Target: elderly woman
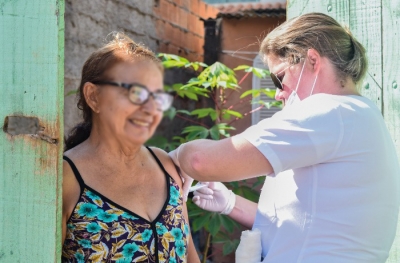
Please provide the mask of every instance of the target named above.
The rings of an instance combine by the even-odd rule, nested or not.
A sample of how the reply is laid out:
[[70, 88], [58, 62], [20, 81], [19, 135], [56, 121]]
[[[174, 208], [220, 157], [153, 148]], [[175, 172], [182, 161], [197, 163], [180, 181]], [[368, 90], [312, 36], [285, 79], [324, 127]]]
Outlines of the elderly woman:
[[84, 121], [73, 129], [66, 141], [63, 169], [63, 245], [62, 262], [199, 262], [190, 234], [186, 204], [182, 201], [181, 180], [172, 162], [166, 153], [159, 149], [146, 147], [143, 145], [153, 134], [159, 123], [165, 110], [169, 108], [172, 102], [171, 95], [163, 91], [163, 68], [161, 63], [153, 53], [144, 47], [136, 44], [124, 34], [116, 33], [108, 44], [91, 54], [83, 66], [81, 82], [78, 95], [78, 106], [83, 112]]
[[[221, 212], [249, 227], [261, 230], [262, 255], [264, 263], [300, 262], [314, 263], [329, 262], [352, 263], [356, 262], [371, 263], [385, 262], [395, 235], [399, 206], [399, 188], [400, 169], [394, 145], [380, 112], [373, 102], [360, 95], [357, 86], [365, 75], [367, 67], [365, 49], [350, 33], [331, 17], [320, 13], [309, 13], [287, 21], [268, 34], [261, 44], [261, 51], [270, 70], [272, 79], [277, 87], [276, 99], [283, 101], [285, 105], [284, 109], [270, 118], [261, 121], [241, 134], [218, 141], [198, 140], [182, 145], [170, 154], [183, 172], [200, 181], [233, 181], [267, 174], [258, 205], [233, 194], [220, 183], [213, 183], [195, 193], [194, 202], [204, 209]], [[186, 182], [191, 182], [190, 178], [186, 177]]]

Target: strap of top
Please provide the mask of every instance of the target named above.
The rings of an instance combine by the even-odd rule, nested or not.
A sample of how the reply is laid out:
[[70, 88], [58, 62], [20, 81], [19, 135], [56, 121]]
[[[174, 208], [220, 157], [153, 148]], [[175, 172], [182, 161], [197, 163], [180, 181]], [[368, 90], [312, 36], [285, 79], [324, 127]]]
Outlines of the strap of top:
[[145, 146], [150, 152], [156, 161], [159, 166], [162, 170], [166, 176], [169, 176], [168, 172], [165, 169], [161, 162], [152, 150], [147, 146]]
[[66, 160], [69, 164], [74, 173], [75, 176], [81, 188], [81, 192], [83, 189], [85, 184], [77, 168], [74, 163], [73, 163], [71, 159], [70, 160], [67, 156], [63, 156], [63, 159]]
[[[63, 159], [67, 161], [69, 164], [74, 173], [75, 176], [81, 188], [82, 189], [83, 189], [85, 185], [84, 181], [81, 176], [77, 168], [71, 159], [70, 160], [67, 156], [63, 156]], [[166, 176], [169, 176], [168, 172], [165, 169], [161, 162], [152, 150], [147, 146], [146, 147], [152, 155], [156, 161], [159, 166]]]

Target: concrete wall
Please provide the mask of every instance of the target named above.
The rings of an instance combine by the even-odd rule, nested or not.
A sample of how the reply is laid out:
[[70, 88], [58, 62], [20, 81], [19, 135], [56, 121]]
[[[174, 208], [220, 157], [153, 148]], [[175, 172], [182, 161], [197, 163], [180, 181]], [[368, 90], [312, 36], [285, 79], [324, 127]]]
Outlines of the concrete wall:
[[[104, 44], [104, 40], [111, 31], [121, 31], [126, 33], [138, 43], [143, 43], [155, 52], [163, 52], [177, 54], [193, 60], [202, 61], [203, 57], [204, 34], [202, 18], [215, 17], [218, 11], [200, 0], [93, 0], [89, 1], [71, 0], [66, 0], [65, 17], [65, 94], [71, 93], [78, 88], [82, 66], [87, 57], [95, 50]], [[76, 95], [69, 95], [65, 97], [64, 116], [64, 129], [66, 133], [81, 120], [80, 114], [76, 106]]]

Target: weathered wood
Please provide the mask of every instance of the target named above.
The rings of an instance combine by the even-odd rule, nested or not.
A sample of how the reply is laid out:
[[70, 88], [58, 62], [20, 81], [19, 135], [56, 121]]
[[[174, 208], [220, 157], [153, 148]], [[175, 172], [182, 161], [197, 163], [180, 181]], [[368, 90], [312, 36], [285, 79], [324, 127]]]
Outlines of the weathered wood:
[[[329, 15], [333, 17], [343, 24], [348, 25], [354, 35], [366, 48], [369, 62], [368, 73], [361, 86], [361, 91], [363, 95], [371, 99], [381, 110], [397, 149], [398, 156], [400, 162], [400, 69], [399, 65], [400, 57], [400, 45], [398, 40], [400, 39], [400, 8], [399, 1], [381, 0], [363, 0], [341, 1], [325, 0], [321, 1], [315, 0], [288, 0], [287, 8], [287, 17], [291, 18], [298, 15], [310, 12], [321, 12]], [[387, 263], [396, 263], [400, 262], [400, 227], [398, 227], [395, 240], [390, 253]]]
[[307, 13], [312, 12], [320, 12], [331, 16], [342, 23], [349, 24], [349, 0], [342, 0], [338, 1], [334, 0], [310, 0], [306, 1], [302, 0], [287, 0], [287, 18], [289, 19], [296, 16]]
[[380, 40], [382, 39], [381, 16], [381, 0], [356, 0], [350, 2], [350, 14], [349, 21], [350, 19], [349, 27], [356, 38], [363, 44], [366, 49], [369, 62], [367, 74], [360, 88], [362, 95], [367, 97], [371, 100], [382, 110], [382, 103], [383, 105], [382, 94], [382, 44]]
[[[52, 0], [20, 1], [0, 0], [0, 89], [1, 93], [0, 124], [3, 128], [0, 132], [0, 147], [1, 151], [0, 166], [0, 262], [60, 262], [61, 250], [61, 221], [62, 203], [61, 199], [62, 169], [63, 105], [64, 47], [64, 0]], [[12, 135], [11, 129], [16, 130], [18, 126], [18, 135]], [[12, 118], [12, 116], [24, 116], [33, 118]], [[6, 125], [2, 122], [6, 120], [11, 122]], [[36, 124], [39, 129], [33, 129]]]
[[[396, 146], [398, 156], [400, 162], [400, 51], [400, 46], [399, 42], [400, 38], [400, 1], [382, 0], [381, 9], [382, 7], [382, 19], [382, 39], [373, 39], [371, 40], [377, 42], [381, 41], [382, 45], [383, 68], [382, 72], [383, 92], [383, 115], [386, 123]], [[389, 256], [388, 263], [396, 263], [400, 262], [400, 216], [399, 218], [396, 238]]]

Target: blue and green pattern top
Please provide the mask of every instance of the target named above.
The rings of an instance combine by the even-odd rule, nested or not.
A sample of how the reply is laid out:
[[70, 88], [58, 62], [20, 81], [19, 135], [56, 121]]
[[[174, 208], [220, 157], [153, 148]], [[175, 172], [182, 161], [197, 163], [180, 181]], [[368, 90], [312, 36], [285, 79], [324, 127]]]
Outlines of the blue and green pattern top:
[[127, 263], [134, 262], [159, 263], [166, 262], [171, 263], [186, 262], [187, 254], [186, 250], [189, 231], [187, 222], [182, 213], [183, 200], [179, 187], [172, 177], [168, 174], [154, 153], [148, 148], [165, 174], [167, 180], [168, 193], [166, 201], [159, 215], [151, 222], [115, 203], [85, 184], [76, 167], [70, 159], [64, 156], [65, 160], [69, 163], [81, 187], [81, 195], [67, 223], [67, 231], [62, 253], [62, 262], [72, 262], [76, 263], [93, 262]]

